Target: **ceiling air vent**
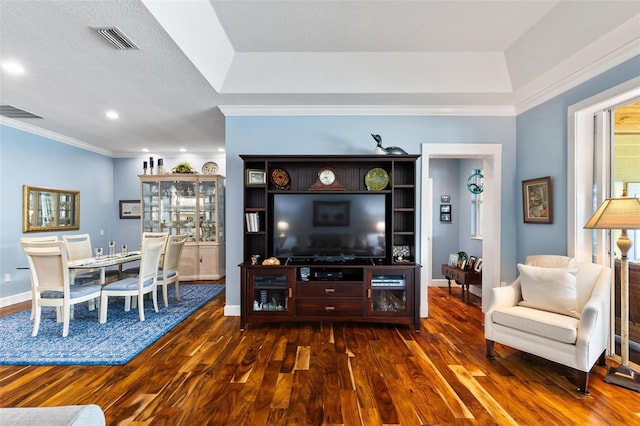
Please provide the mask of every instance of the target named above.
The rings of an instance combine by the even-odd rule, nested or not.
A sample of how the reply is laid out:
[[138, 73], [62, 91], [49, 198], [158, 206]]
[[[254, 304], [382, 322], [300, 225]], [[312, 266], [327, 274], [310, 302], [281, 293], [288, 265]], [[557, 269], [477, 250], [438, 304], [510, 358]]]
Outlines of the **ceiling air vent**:
[[37, 115], [11, 105], [0, 105], [0, 115], [10, 118], [33, 118], [42, 119], [43, 117]]
[[125, 35], [116, 27], [105, 27], [103, 28], [93, 28], [96, 32], [116, 48], [120, 50], [139, 50], [139, 47]]

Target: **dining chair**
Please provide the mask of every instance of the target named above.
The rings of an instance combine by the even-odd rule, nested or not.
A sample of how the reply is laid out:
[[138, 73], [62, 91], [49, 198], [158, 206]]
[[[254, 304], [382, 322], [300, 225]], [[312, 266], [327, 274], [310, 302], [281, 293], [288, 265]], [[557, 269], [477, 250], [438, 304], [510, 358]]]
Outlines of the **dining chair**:
[[[168, 241], [169, 233], [167, 232], [143, 232], [142, 237], [142, 247], [144, 248], [145, 241], [154, 240], [159, 240], [163, 241], [164, 245], [162, 251], [163, 254], [166, 249], [167, 239]], [[135, 267], [129, 268], [123, 271], [124, 276], [137, 276], [140, 270], [139, 265]]]
[[71, 307], [76, 304], [99, 297], [102, 289], [101, 285], [77, 285], [71, 286], [66, 245], [64, 241], [35, 242], [21, 241], [21, 245], [28, 259], [31, 277], [34, 310], [34, 323], [32, 337], [38, 334], [41, 318], [41, 306], [50, 306], [58, 308], [58, 317], [62, 316], [63, 328], [63, 337], [67, 337], [69, 332], [69, 326], [71, 315]]
[[[66, 243], [68, 260], [73, 261], [92, 258], [93, 254], [91, 240], [89, 234], [76, 234], [72, 235], [63, 235], [62, 238]], [[96, 281], [100, 279], [100, 273], [92, 270], [79, 273], [72, 269], [71, 274], [72, 283], [87, 283], [92, 281]]]
[[130, 277], [121, 279], [110, 283], [103, 286], [100, 301], [99, 314], [100, 312], [99, 322], [104, 324], [107, 320], [107, 315], [108, 297], [115, 296], [125, 297], [125, 311], [130, 311], [130, 297], [136, 297], [140, 321], [145, 321], [143, 296], [151, 292], [155, 312], [158, 312], [157, 297], [157, 282], [159, 261], [164, 245], [164, 241], [153, 239], [143, 243], [139, 277]]
[[62, 238], [66, 243], [68, 259], [72, 261], [91, 258], [93, 255], [91, 240], [89, 234], [76, 234], [72, 235], [63, 235]]
[[180, 301], [179, 290], [179, 274], [178, 269], [184, 245], [187, 237], [183, 235], [173, 235], [168, 238], [162, 266], [158, 271], [158, 279], [157, 284], [162, 287], [164, 306], [168, 308], [168, 285], [175, 284], [176, 299]]
[[[20, 241], [23, 242], [54, 242], [59, 241], [57, 236], [55, 234], [54, 236], [34, 237], [22, 237]], [[33, 285], [32, 287], [32, 309], [31, 311], [30, 320], [34, 319], [36, 305], [35, 304], [35, 294], [33, 291]]]

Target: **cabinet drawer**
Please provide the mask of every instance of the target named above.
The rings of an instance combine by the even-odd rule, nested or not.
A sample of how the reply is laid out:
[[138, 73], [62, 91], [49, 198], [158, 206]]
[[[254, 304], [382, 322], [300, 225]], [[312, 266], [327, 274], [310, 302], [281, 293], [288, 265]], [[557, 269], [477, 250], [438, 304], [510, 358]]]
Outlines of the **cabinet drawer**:
[[330, 282], [298, 282], [296, 285], [296, 296], [301, 297], [364, 297], [363, 283], [352, 283]]
[[301, 316], [362, 316], [364, 309], [364, 299], [343, 299], [321, 298], [314, 298], [312, 299], [297, 299], [295, 303], [296, 307], [296, 315]]

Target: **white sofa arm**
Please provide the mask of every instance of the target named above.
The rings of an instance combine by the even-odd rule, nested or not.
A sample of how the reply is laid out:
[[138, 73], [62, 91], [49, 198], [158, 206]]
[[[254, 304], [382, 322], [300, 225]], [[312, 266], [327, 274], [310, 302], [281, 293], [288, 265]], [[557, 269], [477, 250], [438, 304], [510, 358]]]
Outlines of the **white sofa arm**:
[[491, 290], [491, 295], [489, 307], [485, 314], [485, 338], [489, 340], [493, 340], [493, 325], [492, 314], [495, 309], [501, 307], [507, 307], [516, 306], [521, 299], [521, 295], [520, 278], [518, 277], [514, 282], [507, 286], [503, 287], [493, 287]]
[[515, 306], [519, 303], [522, 298], [521, 293], [520, 280], [519, 276], [514, 282], [507, 286], [503, 287], [493, 287], [491, 290], [491, 295], [490, 304], [486, 314], [490, 314], [495, 308]]
[[602, 349], [606, 347], [609, 327], [606, 325], [609, 324], [611, 272], [610, 268], [604, 267], [599, 275], [591, 296], [583, 308], [578, 326], [576, 343], [578, 368], [588, 372], [594, 361], [601, 353]]

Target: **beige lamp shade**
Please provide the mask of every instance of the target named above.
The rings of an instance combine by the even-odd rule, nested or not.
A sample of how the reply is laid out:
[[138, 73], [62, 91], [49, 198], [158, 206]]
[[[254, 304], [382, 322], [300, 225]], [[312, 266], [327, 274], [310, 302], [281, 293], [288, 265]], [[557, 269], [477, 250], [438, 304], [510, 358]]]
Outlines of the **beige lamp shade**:
[[584, 227], [586, 229], [640, 229], [640, 199], [636, 198], [611, 198], [605, 200]]

